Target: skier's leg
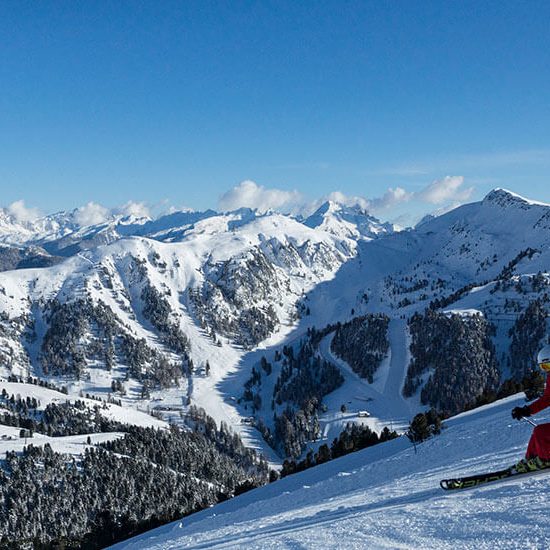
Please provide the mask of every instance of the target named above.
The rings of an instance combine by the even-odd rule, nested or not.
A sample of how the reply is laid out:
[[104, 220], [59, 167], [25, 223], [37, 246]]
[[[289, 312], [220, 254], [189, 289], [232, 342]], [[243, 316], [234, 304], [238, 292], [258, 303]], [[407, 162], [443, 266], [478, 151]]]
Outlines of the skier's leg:
[[534, 428], [532, 435], [530, 439], [526, 453], [526, 458], [528, 459], [538, 457], [545, 461], [550, 461], [550, 423], [545, 424], [541, 424]]

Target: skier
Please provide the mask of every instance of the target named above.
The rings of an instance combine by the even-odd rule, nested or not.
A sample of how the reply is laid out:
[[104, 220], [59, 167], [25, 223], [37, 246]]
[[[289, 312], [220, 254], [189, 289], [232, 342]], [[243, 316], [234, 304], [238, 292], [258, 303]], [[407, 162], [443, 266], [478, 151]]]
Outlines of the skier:
[[[495, 471], [458, 478], [444, 479], [440, 481], [441, 488], [445, 490], [452, 490], [470, 488], [486, 483], [502, 480], [516, 475], [526, 474], [550, 467], [550, 422], [535, 427], [528, 445], [525, 458], [513, 466], [502, 470]], [[550, 406], [550, 343], [540, 350], [537, 359], [538, 365], [547, 375], [546, 384], [543, 396], [529, 405], [514, 408], [511, 413], [513, 418], [519, 420], [537, 413]]]
[[[530, 471], [550, 466], [550, 422], [536, 426], [530, 439], [524, 460], [520, 461], [516, 467], [520, 470]], [[543, 396], [538, 399], [529, 405], [514, 408], [511, 413], [513, 418], [519, 420], [537, 413], [550, 406], [550, 344], [544, 346], [538, 353], [537, 361], [540, 368], [547, 374], [545, 390]]]

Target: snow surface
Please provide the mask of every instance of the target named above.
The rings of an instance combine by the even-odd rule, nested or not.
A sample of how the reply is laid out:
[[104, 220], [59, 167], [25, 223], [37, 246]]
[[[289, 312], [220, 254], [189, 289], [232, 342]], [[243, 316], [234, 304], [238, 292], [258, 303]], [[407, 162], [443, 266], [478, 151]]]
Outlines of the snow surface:
[[[289, 217], [276, 213], [261, 216], [249, 210], [194, 219], [178, 217], [178, 222], [191, 221], [179, 242], [161, 242], [137, 236], [131, 236], [82, 252], [51, 268], [18, 270], [0, 273], [0, 309], [12, 319], [36, 313], [31, 309], [34, 302], [56, 298], [62, 302], [90, 296], [94, 302], [101, 301], [107, 305], [136, 338], [144, 338], [150, 346], [169, 354], [148, 321], [144, 319], [139, 305], [141, 288], [133, 283], [130, 265], [133, 257], [146, 261], [149, 282], [163, 293], [178, 316], [180, 326], [191, 342], [190, 354], [197, 369], [194, 376], [182, 379], [179, 386], [151, 392], [151, 400], [140, 399], [141, 387], [135, 380], [124, 381], [126, 396], [115, 395], [122, 400], [125, 409], [158, 410], [166, 420], [181, 423], [181, 415], [189, 404], [201, 406], [219, 423], [223, 421], [242, 436], [246, 445], [263, 451], [274, 465], [280, 462], [255, 429], [242, 423], [243, 412], [234, 405], [243, 392], [243, 384], [255, 362], [248, 352], [221, 337], [224, 346], [218, 347], [194, 319], [184, 294], [186, 290], [201, 284], [205, 276], [205, 266], [245, 256], [251, 249], [261, 249], [272, 261], [284, 289], [273, 304], [282, 322], [273, 335], [258, 346], [258, 350], [280, 345], [288, 338], [296, 338], [297, 323], [290, 318], [297, 301], [319, 283], [333, 278], [340, 265], [354, 254], [355, 241], [317, 229], [313, 229]], [[8, 376], [12, 372], [20, 376], [41, 375], [39, 364], [41, 338], [46, 328], [40, 319], [36, 319], [35, 329], [38, 336], [33, 344], [21, 345], [20, 339], [0, 336], [0, 350], [6, 357], [6, 367], [0, 366], [0, 375]], [[66, 385], [72, 397], [87, 393], [107, 399], [111, 393], [111, 380], [125, 380], [125, 365], [115, 365], [111, 372], [92, 364], [87, 366], [81, 380], [69, 380], [62, 377], [47, 377], [59, 385]], [[307, 266], [299, 257], [296, 265], [276, 253], [278, 244], [290, 247], [325, 247], [336, 261], [328, 265], [323, 255]], [[239, 371], [244, 373], [244, 380], [219, 386]], [[108, 272], [111, 288], [102, 284], [101, 277]], [[208, 362], [211, 366], [210, 374], [206, 377], [203, 366]], [[170, 231], [167, 226], [155, 226], [155, 230]], [[298, 334], [304, 334], [308, 325], [298, 329]], [[156, 266], [149, 260], [157, 256]], [[141, 230], [152, 225], [145, 222]], [[25, 358], [28, 351], [32, 364]], [[374, 224], [374, 220], [367, 216], [369, 223]]]
[[[307, 450], [315, 450], [323, 443], [330, 445], [349, 422], [364, 424], [379, 432], [385, 427], [402, 432], [406, 429], [415, 413], [426, 408], [422, 406], [417, 398], [409, 399], [404, 398], [401, 391], [409, 362], [408, 335], [405, 322], [400, 319], [391, 319], [389, 329], [390, 353], [374, 376], [374, 383], [370, 384], [355, 373], [347, 363], [332, 353], [330, 349], [333, 333], [324, 338], [320, 345], [320, 353], [323, 358], [338, 366], [344, 378], [344, 384], [323, 399], [328, 408], [328, 412], [319, 416], [319, 420], [323, 437], [314, 444], [309, 444]], [[363, 411], [370, 413], [369, 417], [358, 416]], [[346, 405], [346, 412], [342, 413], [340, 409], [342, 404]]]
[[[16, 383], [0, 380], [0, 393], [5, 389], [9, 396], [13, 395], [16, 399], [20, 398], [24, 400], [28, 397], [35, 397], [39, 403], [37, 411], [42, 411], [51, 403], [62, 404], [68, 401], [72, 403], [76, 400], [83, 402], [90, 410], [99, 405], [99, 414], [109, 420], [144, 427], [169, 428], [167, 423], [144, 412], [132, 408], [71, 395], [67, 395], [56, 390], [46, 388], [32, 384]], [[31, 438], [20, 438], [21, 428], [0, 425], [0, 459], [4, 458], [7, 451], [22, 452], [24, 446], [31, 444], [35, 446], [41, 446], [48, 443], [55, 452], [71, 454], [75, 456], [83, 454], [86, 448], [92, 447], [96, 444], [119, 438], [124, 436], [124, 432], [109, 432], [85, 434], [72, 436], [62, 436], [52, 437], [35, 432]]]
[[[439, 488], [439, 479], [477, 473], [509, 466], [522, 457], [532, 429], [528, 423], [512, 421], [510, 409], [525, 402], [521, 394], [449, 419], [442, 434], [417, 446], [417, 453], [405, 437], [355, 453], [281, 480], [116, 545], [112, 549], [143, 549], [158, 550], [181, 549], [312, 549], [316, 548], [355, 549], [506, 549], [547, 549], [550, 541], [550, 526], [547, 515], [550, 496], [550, 472], [499, 482], [460, 492], [445, 492]], [[550, 414], [540, 414], [541, 419], [550, 419]]]

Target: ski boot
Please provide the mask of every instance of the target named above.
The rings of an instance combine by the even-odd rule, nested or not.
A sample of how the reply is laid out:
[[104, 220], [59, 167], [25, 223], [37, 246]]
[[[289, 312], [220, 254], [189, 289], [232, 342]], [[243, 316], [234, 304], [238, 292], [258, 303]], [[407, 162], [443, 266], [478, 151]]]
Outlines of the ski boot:
[[521, 460], [511, 468], [512, 473], [526, 473], [533, 472], [544, 469], [550, 467], [550, 460], [544, 460], [539, 457], [533, 457], [528, 459], [523, 459]]

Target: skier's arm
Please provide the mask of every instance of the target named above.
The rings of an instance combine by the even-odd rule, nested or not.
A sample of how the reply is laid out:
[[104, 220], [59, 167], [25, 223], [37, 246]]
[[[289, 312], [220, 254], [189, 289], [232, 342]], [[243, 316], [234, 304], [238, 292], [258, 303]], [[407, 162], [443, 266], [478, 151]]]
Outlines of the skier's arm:
[[546, 408], [550, 405], [550, 377], [547, 377], [545, 389], [544, 394], [538, 399], [529, 405], [529, 409], [531, 412], [531, 414], [535, 414]]

